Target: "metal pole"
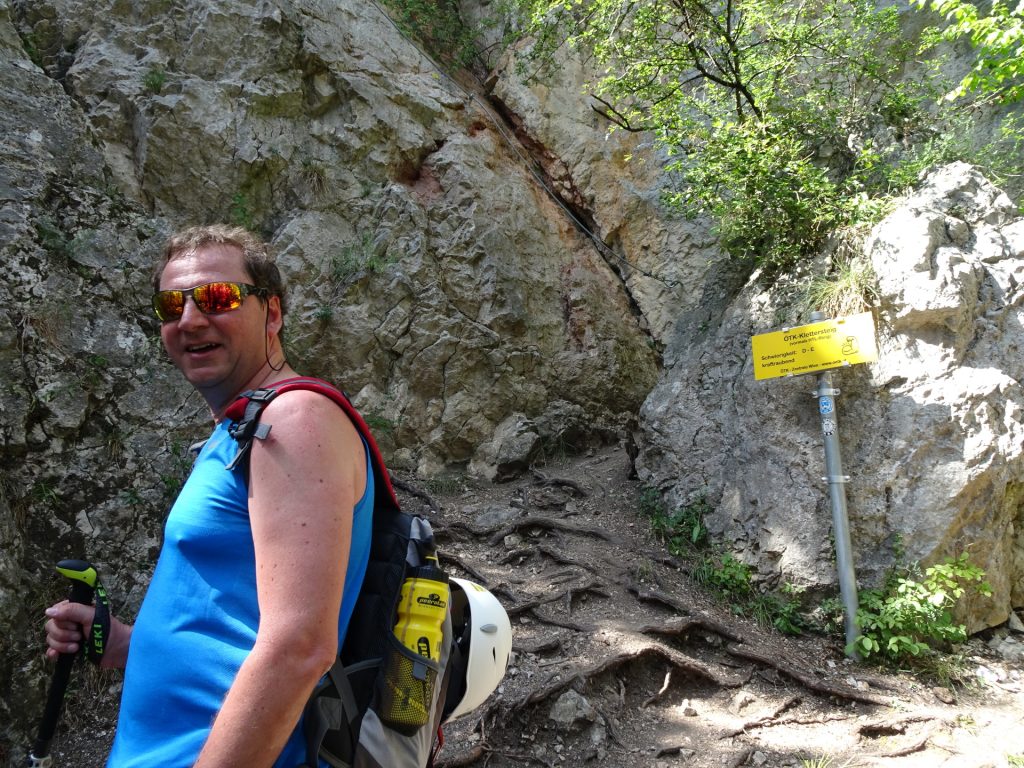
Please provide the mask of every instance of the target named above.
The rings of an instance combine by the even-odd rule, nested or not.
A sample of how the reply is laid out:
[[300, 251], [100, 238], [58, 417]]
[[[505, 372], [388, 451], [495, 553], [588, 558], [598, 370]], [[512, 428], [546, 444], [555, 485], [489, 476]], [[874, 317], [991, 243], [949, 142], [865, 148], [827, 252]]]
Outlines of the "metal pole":
[[[831, 370], [817, 374], [817, 388], [814, 395], [817, 399], [825, 450], [826, 480], [829, 486], [840, 592], [845, 616], [844, 620], [847, 655], [855, 660], [859, 658], [853, 645], [859, 634], [856, 618], [858, 599], [844, 485], [849, 481], [849, 476], [843, 474], [835, 399], [841, 391], [834, 388]], [[811, 316], [812, 322], [824, 320], [824, 314], [815, 311]]]

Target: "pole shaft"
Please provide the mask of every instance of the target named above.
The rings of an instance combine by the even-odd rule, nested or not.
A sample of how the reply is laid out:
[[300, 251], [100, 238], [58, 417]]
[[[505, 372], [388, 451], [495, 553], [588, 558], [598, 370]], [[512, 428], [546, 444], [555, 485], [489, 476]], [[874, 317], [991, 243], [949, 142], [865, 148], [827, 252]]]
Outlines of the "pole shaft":
[[[60, 654], [50, 684], [37, 738], [30, 754], [30, 765], [37, 765], [48, 756], [51, 742], [55, 733], [63, 705], [65, 693], [76, 657], [76, 654]], [[69, 598], [70, 602], [85, 604], [91, 604], [94, 589], [92, 585], [81, 581], [73, 581]]]
[[836, 391], [833, 387], [832, 371], [818, 373], [816, 394], [825, 450], [826, 477], [829, 487], [840, 593], [844, 609], [844, 622], [847, 652], [850, 657], [857, 658], [853, 645], [859, 634], [856, 618], [858, 599], [846, 500], [845, 485], [847, 479], [843, 474], [835, 401]]

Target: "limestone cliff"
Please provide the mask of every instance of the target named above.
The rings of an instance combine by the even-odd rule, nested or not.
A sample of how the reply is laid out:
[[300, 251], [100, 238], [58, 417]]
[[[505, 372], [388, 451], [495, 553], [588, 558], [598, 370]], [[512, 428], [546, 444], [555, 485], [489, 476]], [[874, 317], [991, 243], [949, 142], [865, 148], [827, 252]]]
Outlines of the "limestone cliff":
[[0, 241], [6, 274], [0, 290], [0, 368], [4, 479], [0, 510], [0, 627], [18, 627], [0, 661], [0, 720], [8, 724], [40, 685], [38, 610], [55, 592], [52, 563], [69, 555], [89, 557], [106, 573], [117, 602], [131, 613], [152, 569], [166, 507], [188, 470], [187, 446], [206, 432], [209, 415], [164, 359], [149, 306], [150, 264], [166, 233], [187, 223], [226, 220], [252, 227], [273, 241], [292, 291], [286, 346], [296, 368], [331, 379], [349, 391], [374, 426], [393, 468], [426, 476], [459, 468], [498, 478], [548, 454], [597, 440], [617, 440], [656, 380], [659, 357], [620, 278], [537, 177], [511, 130], [478, 96], [444, 75], [370, 2], [6, 2], [0, 2], [0, 95], [4, 127], [0, 150]]

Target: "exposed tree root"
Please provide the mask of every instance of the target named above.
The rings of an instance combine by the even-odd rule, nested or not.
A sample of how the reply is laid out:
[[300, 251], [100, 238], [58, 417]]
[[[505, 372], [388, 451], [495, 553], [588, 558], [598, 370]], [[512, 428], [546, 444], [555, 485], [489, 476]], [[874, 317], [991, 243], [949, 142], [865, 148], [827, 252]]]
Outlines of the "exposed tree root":
[[574, 481], [569, 479], [549, 476], [536, 469], [532, 469], [531, 473], [537, 483], [542, 486], [554, 486], [568, 488], [572, 493], [572, 495], [582, 498], [589, 495], [587, 491], [579, 484]]
[[494, 545], [500, 542], [509, 534], [525, 530], [538, 528], [575, 534], [596, 537], [617, 545], [622, 545], [621, 539], [602, 527], [581, 525], [564, 520], [538, 516], [529, 515], [524, 517], [517, 519], [495, 531], [493, 529], [476, 531], [470, 530], [479, 535], [491, 534], [488, 543]]
[[[692, 616], [661, 626], [644, 626], [640, 631], [645, 634], [654, 634], [672, 636], [681, 636], [694, 629], [709, 631], [731, 641], [726, 650], [732, 656], [762, 664], [774, 669], [794, 680], [813, 692], [859, 702], [882, 705], [887, 705], [888, 701], [879, 696], [819, 679], [782, 658], [759, 651], [746, 644], [746, 638], [735, 628], [703, 616]], [[691, 612], [670, 597], [651, 589], [634, 585], [629, 588], [640, 600], [659, 603], [689, 616]]]
[[[535, 548], [535, 551], [548, 557], [560, 564], [567, 565], [571, 565], [592, 572], [594, 563], [590, 563], [573, 558], [551, 547], [544, 545], [540, 545]], [[602, 563], [602, 569], [607, 571], [607, 565]]]
[[543, 615], [535, 609], [531, 609], [529, 612], [531, 616], [541, 623], [583, 633], [593, 632], [596, 627], [592, 624], [582, 624]]
[[738, 729], [723, 735], [723, 737], [734, 737], [755, 729], [766, 727], [779, 723], [780, 716], [799, 704], [803, 700], [798, 696], [793, 696], [788, 698], [775, 708], [772, 713], [764, 716], [755, 720], [746, 722]]
[[485, 587], [490, 587], [489, 580], [481, 573], [459, 556], [451, 554], [443, 550], [439, 550], [438, 554], [440, 562], [447, 564], [451, 563], [456, 565], [465, 572], [469, 574], [473, 580]]
[[672, 745], [674, 746], [665, 747], [660, 749], [655, 753], [655, 757], [658, 758], [669, 756], [678, 756], [685, 752], [689, 754], [695, 751], [691, 748], [683, 745]]
[[935, 718], [925, 715], [918, 715], [891, 719], [873, 721], [861, 724], [857, 730], [862, 737], [873, 738], [905, 734], [909, 725], [927, 722], [932, 722]]
[[391, 481], [393, 486], [407, 494], [424, 501], [435, 514], [441, 514], [441, 508], [438, 503], [430, 494], [409, 482], [401, 479], [391, 474]]
[[572, 675], [531, 692], [519, 702], [512, 706], [516, 710], [535, 705], [548, 698], [556, 696], [578, 683], [584, 684], [594, 678], [615, 670], [628, 664], [647, 658], [654, 658], [666, 663], [683, 672], [703, 678], [718, 686], [728, 688], [739, 686], [742, 681], [718, 672], [711, 666], [660, 644], [651, 644], [635, 650], [612, 656], [587, 669], [581, 670]]
[[830, 715], [816, 716], [798, 716], [782, 718], [768, 725], [822, 725], [832, 722], [841, 722], [853, 719], [860, 715], [835, 714]]
[[[569, 565], [591, 573], [595, 572], [595, 563], [581, 560], [568, 556], [557, 548], [541, 544], [518, 548], [508, 552], [497, 561], [501, 564], [515, 563], [521, 564], [540, 555], [544, 556], [556, 563], [562, 565]], [[602, 564], [602, 572], [606, 574], [609, 568], [609, 564]], [[612, 579], [618, 581], [618, 576]]]
[[555, 652], [562, 648], [561, 638], [555, 637], [546, 639], [531, 645], [519, 644], [514, 641], [512, 647], [516, 652], [538, 655]]
[[696, 629], [701, 629], [718, 635], [725, 639], [740, 643], [744, 643], [744, 637], [735, 629], [704, 615], [699, 615], [687, 618], [683, 618], [661, 625], [649, 625], [639, 628], [641, 633], [649, 635], [658, 635], [672, 637], [681, 637]]
[[791, 678], [813, 692], [848, 700], [885, 706], [890, 702], [882, 697], [816, 678], [783, 659], [756, 650], [740, 643], [730, 643], [726, 649], [730, 655], [757, 662], [776, 669], [783, 674]]
[[536, 548], [532, 547], [521, 547], [521, 548], [510, 550], [496, 561], [502, 565], [507, 565], [514, 562], [516, 565], [520, 565], [531, 558], [536, 554]]
[[930, 734], [902, 748], [885, 753], [883, 757], [899, 757], [908, 755], [926, 749], [930, 738]]
[[690, 574], [690, 566], [681, 559], [670, 554], [664, 551], [648, 551], [644, 553], [647, 559], [651, 561], [665, 566], [681, 573]]
[[738, 768], [746, 763], [751, 757], [755, 751], [753, 747], [748, 747], [743, 750], [732, 757], [729, 761], [725, 763], [726, 768]]
[[[570, 608], [573, 596], [591, 592], [606, 598], [610, 597], [604, 584], [598, 581], [592, 581], [579, 586], [571, 586], [555, 594], [517, 604], [506, 609], [510, 617], [528, 611], [532, 612], [535, 608], [564, 599]], [[550, 576], [548, 581], [554, 581]]]
[[664, 696], [671, 687], [672, 677], [672, 669], [670, 668], [666, 673], [662, 686], [658, 691], [643, 702], [641, 706], [645, 708], [658, 701]]
[[625, 585], [627, 590], [635, 595], [640, 602], [647, 602], [657, 604], [670, 609], [678, 615], [685, 616], [690, 615], [691, 611], [688, 607], [666, 594], [655, 589], [634, 583], [629, 583]]
[[602, 708], [595, 706], [595, 710], [599, 713], [603, 720], [610, 739], [616, 744], [621, 747], [626, 748], [620, 731], [613, 718], [608, 715]]

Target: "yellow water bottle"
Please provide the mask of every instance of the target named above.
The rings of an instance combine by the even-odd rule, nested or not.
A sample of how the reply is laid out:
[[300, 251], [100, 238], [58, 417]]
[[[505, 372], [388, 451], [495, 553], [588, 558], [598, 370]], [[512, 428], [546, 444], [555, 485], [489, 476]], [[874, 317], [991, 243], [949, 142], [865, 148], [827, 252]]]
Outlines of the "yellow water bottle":
[[442, 627], [447, 611], [449, 596], [449, 586], [447, 576], [441, 571], [436, 556], [430, 556], [426, 565], [413, 569], [403, 584], [398, 609], [398, 618], [394, 630], [395, 635], [404, 646], [420, 656], [439, 662], [441, 653]]
[[384, 723], [403, 734], [410, 735], [429, 721], [431, 714], [434, 688], [440, 663], [443, 638], [443, 625], [447, 615], [450, 589], [448, 579], [439, 566], [436, 555], [428, 556], [426, 565], [412, 569], [402, 586], [393, 635], [401, 647], [393, 649], [387, 666], [379, 716]]

